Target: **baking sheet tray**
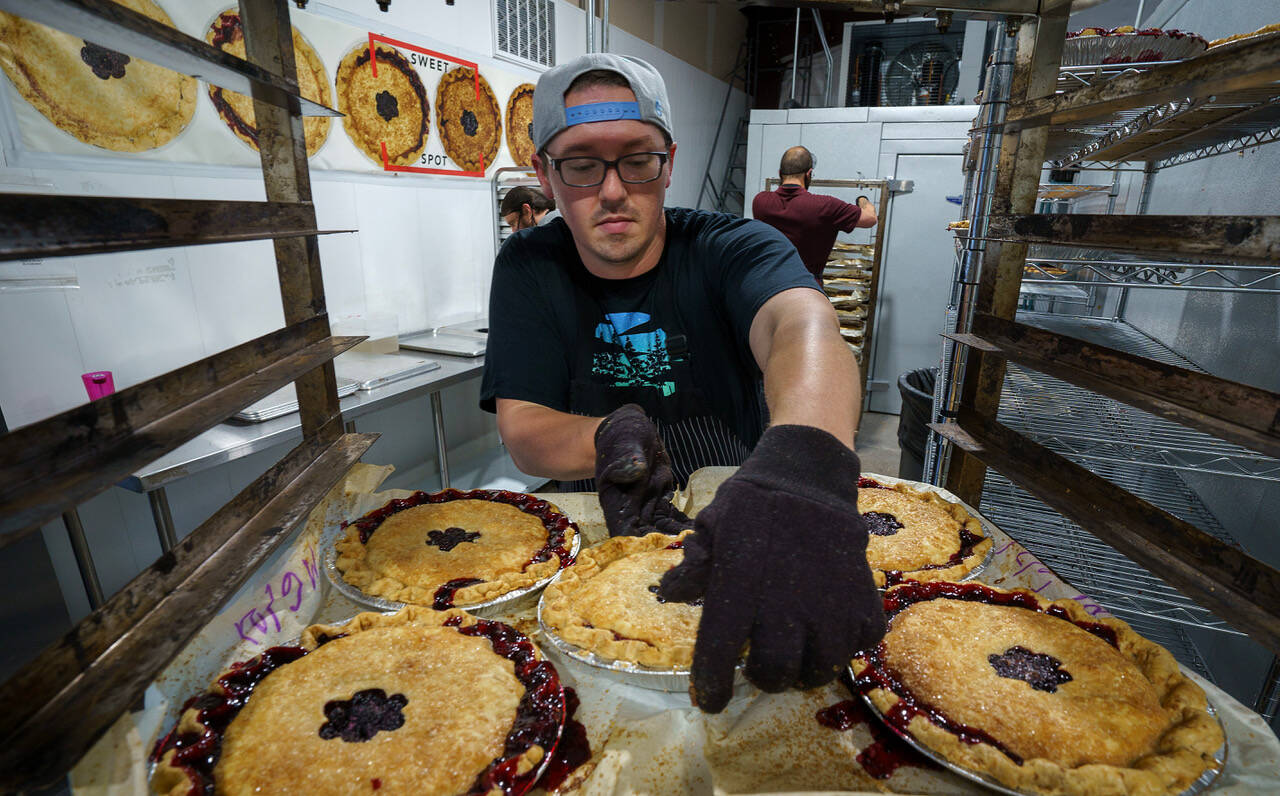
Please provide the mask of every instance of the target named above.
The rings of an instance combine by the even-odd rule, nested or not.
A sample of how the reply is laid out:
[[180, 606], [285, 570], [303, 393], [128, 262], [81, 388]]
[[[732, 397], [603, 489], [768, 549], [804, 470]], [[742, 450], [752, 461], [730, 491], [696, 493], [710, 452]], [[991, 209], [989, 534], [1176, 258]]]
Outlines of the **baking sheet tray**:
[[[330, 582], [338, 592], [354, 603], [382, 612], [394, 612], [407, 604], [367, 594], [345, 580], [336, 565], [337, 555], [335, 543], [340, 536], [345, 534], [345, 529], [337, 529], [337, 533], [329, 532], [324, 541], [325, 556], [323, 566]], [[541, 591], [559, 574], [559, 569], [551, 575], [529, 586], [509, 592], [493, 599], [475, 604], [453, 606], [480, 617], [491, 618], [532, 608], [537, 602]], [[570, 550], [571, 557], [577, 557], [581, 542], [581, 533], [575, 531]]]
[[439, 369], [441, 365], [435, 361], [418, 355], [403, 353], [388, 353], [382, 354], [348, 351], [338, 356], [334, 361], [335, 372], [340, 379], [345, 378], [356, 382], [359, 390], [367, 391], [417, 375]]
[[486, 347], [486, 338], [482, 336], [442, 331], [432, 331], [426, 333], [399, 338], [400, 348], [456, 356], [475, 357], [484, 355]]
[[[911, 733], [896, 726], [881, 713], [867, 694], [860, 694], [862, 701], [867, 708], [887, 729], [914, 749], [943, 768], [993, 791], [1010, 796], [1045, 796], [1042, 792], [1016, 790], [1008, 787], [991, 777], [955, 764], [916, 739]], [[1215, 708], [1209, 703], [1208, 712], [1216, 718], [1223, 731], [1224, 742], [1216, 754], [1219, 765], [1206, 771], [1186, 789], [1177, 796], [1195, 796], [1207, 790], [1214, 782], [1226, 766], [1228, 747], [1225, 728]], [[851, 666], [847, 673], [856, 679]]]
[[[232, 419], [250, 423], [262, 422], [298, 411], [299, 405], [294, 384], [290, 383], [247, 407], [232, 416]], [[340, 399], [352, 394], [359, 389], [359, 385], [354, 379], [337, 376], [337, 394]]]

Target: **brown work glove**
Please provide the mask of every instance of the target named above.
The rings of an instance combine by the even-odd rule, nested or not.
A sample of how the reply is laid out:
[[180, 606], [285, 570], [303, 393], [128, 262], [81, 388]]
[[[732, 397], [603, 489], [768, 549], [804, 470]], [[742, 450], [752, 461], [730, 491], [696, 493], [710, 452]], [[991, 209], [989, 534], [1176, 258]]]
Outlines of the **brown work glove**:
[[674, 477], [669, 460], [656, 428], [638, 405], [627, 404], [606, 416], [597, 429], [595, 436], [596, 460], [596, 487], [610, 536], [643, 535], [654, 532], [676, 534], [691, 527], [693, 522], [673, 505]]
[[876, 644], [886, 632], [883, 606], [866, 559], [867, 529], [857, 507], [858, 456], [831, 434], [810, 426], [784, 425], [768, 429], [745, 464], [719, 488], [713, 501], [696, 516], [696, 532], [684, 540], [684, 562], [664, 575], [658, 593], [665, 600], [688, 602], [702, 597], [704, 604], [695, 647], [692, 672], [695, 702], [706, 712], [720, 712], [731, 698], [735, 667], [749, 641], [745, 677], [767, 693], [794, 687], [811, 689], [834, 679], [856, 652]]

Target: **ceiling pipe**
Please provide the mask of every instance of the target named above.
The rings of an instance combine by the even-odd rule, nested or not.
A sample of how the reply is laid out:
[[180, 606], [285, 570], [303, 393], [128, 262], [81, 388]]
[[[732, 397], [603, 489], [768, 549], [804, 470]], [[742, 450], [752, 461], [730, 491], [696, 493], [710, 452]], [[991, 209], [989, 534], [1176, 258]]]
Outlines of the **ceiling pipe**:
[[834, 59], [825, 34], [818, 9], [812, 8], [812, 12], [819, 39], [824, 52], [827, 67], [824, 94], [824, 107], [832, 107], [831, 91], [834, 86]]
[[596, 0], [586, 0], [585, 6], [586, 12], [586, 53], [596, 52], [595, 30]]
[[601, 52], [610, 52], [609, 44], [610, 28], [610, 0], [602, 0]]

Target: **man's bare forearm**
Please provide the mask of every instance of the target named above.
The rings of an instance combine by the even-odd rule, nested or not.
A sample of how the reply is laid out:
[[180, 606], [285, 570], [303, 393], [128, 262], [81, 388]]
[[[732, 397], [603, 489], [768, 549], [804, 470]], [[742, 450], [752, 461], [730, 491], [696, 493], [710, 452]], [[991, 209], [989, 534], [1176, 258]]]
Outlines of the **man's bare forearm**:
[[838, 323], [828, 301], [821, 293], [802, 288], [787, 291], [766, 302], [751, 329], [752, 348], [763, 371], [766, 396], [772, 425], [794, 424], [813, 426], [827, 431], [852, 449], [861, 403], [860, 383], [856, 359], [838, 332]]
[[558, 411], [532, 402], [498, 398], [497, 405], [499, 433], [517, 467], [526, 474], [557, 480], [574, 480], [594, 477], [595, 469], [595, 432], [602, 418], [581, 416]]
[[858, 206], [861, 212], [858, 220], [855, 225], [856, 228], [870, 228], [875, 227], [878, 222], [875, 207], [869, 200], [864, 197], [859, 197], [858, 202]]

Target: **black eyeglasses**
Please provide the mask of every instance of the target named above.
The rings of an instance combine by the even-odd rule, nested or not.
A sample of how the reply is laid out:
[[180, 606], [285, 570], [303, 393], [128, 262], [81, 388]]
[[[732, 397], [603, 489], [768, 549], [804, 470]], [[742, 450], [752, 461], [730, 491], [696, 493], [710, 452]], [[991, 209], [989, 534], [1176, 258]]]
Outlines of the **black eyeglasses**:
[[623, 182], [633, 184], [647, 183], [658, 179], [662, 174], [663, 166], [668, 162], [668, 152], [641, 152], [625, 155], [613, 161], [589, 156], [579, 156], [560, 158], [546, 157], [549, 163], [568, 187], [592, 187], [602, 184], [609, 168], [614, 168]]

